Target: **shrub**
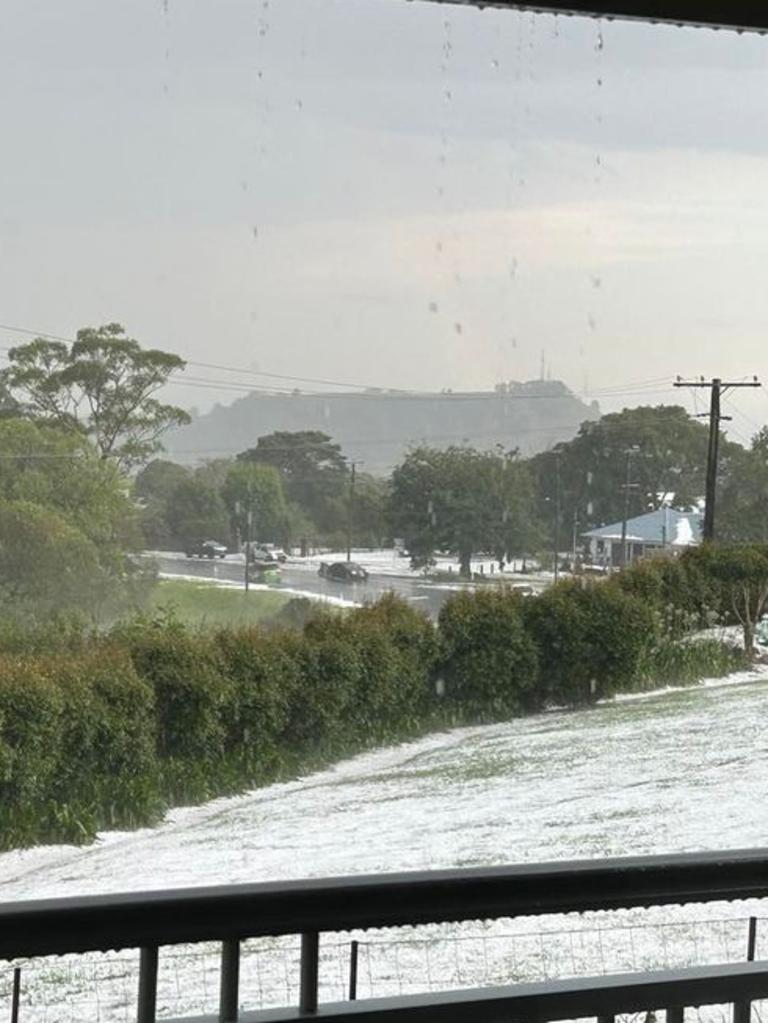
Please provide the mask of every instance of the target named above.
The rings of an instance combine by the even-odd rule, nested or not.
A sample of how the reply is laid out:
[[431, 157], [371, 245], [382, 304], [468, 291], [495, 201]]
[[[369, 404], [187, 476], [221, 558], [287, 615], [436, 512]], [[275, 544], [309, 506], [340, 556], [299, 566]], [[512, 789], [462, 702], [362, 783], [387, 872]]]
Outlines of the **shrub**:
[[213, 635], [191, 630], [171, 619], [136, 624], [124, 633], [133, 664], [139, 676], [149, 684], [154, 694], [155, 708], [155, 738], [158, 758], [161, 764], [164, 790], [171, 800], [205, 799], [215, 794], [226, 771], [225, 757], [227, 744], [224, 709], [231, 700], [231, 686], [224, 672], [219, 647]]
[[524, 598], [510, 590], [499, 589], [457, 594], [447, 602], [440, 611], [441, 666], [448, 701], [470, 712], [473, 716], [488, 717], [505, 716], [533, 708], [540, 703], [536, 687], [539, 657], [531, 635], [525, 628], [523, 609]]
[[226, 738], [226, 755], [236, 766], [243, 779], [252, 782], [275, 777], [284, 763], [282, 740], [302, 683], [302, 664], [297, 656], [296, 645], [280, 633], [266, 634], [260, 629], [255, 627], [239, 630], [220, 630], [216, 635], [222, 666], [229, 683], [228, 698], [222, 712]]
[[567, 581], [552, 587], [540, 595], [525, 602], [525, 621], [539, 651], [540, 693], [544, 702], [565, 705], [586, 704], [637, 685], [643, 653], [656, 639], [657, 627], [653, 609], [640, 599], [602, 582], [582, 583]]
[[136, 675], [126, 654], [118, 650], [98, 647], [82, 655], [0, 657], [0, 845], [5, 848], [42, 839], [80, 841], [92, 838], [99, 827], [141, 823], [157, 814], [159, 807], [153, 735], [153, 703], [151, 691]]
[[435, 629], [427, 617], [411, 607], [402, 599], [391, 594], [383, 597], [377, 603], [351, 612], [343, 621], [342, 629], [357, 648], [361, 669], [352, 712], [363, 737], [384, 739], [412, 731], [432, 708], [434, 691], [432, 681], [437, 649]]
[[672, 685], [694, 684], [705, 678], [722, 677], [747, 666], [748, 660], [743, 651], [714, 639], [700, 639], [692, 641], [673, 641], [663, 637], [660, 642], [649, 649], [644, 658], [640, 673], [648, 688], [661, 684]]

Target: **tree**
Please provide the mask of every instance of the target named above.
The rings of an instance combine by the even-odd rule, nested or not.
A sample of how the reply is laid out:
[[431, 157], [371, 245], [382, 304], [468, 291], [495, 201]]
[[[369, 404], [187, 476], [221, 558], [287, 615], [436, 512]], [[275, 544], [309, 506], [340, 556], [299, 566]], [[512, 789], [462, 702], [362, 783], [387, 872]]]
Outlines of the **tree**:
[[97, 547], [102, 565], [110, 564], [113, 575], [120, 576], [126, 571], [125, 555], [141, 547], [137, 513], [128, 495], [126, 482], [114, 464], [100, 459], [85, 436], [64, 434], [56, 428], [20, 419], [0, 420], [0, 449], [4, 456], [0, 461], [0, 497], [6, 500], [28, 502], [59, 513]]
[[226, 508], [218, 490], [195, 475], [180, 482], [172, 491], [167, 504], [167, 514], [175, 542], [180, 549], [186, 550], [207, 539], [228, 540], [230, 535], [229, 520]]
[[348, 467], [339, 445], [333, 442], [330, 436], [319, 431], [281, 432], [259, 437], [256, 446], [237, 455], [238, 461], [271, 465], [278, 469], [282, 477], [289, 500], [297, 504], [321, 531], [338, 531], [346, 521], [346, 502]]
[[768, 543], [768, 438], [768, 427], [764, 427], [753, 437], [750, 449], [743, 454], [738, 465], [724, 481], [717, 501], [716, 528], [718, 539], [728, 543]]
[[[668, 504], [684, 510], [693, 506], [704, 493], [708, 430], [704, 423], [692, 418], [682, 406], [644, 406], [604, 416], [601, 420], [583, 423], [576, 438], [531, 458], [530, 465], [539, 499], [542, 519], [553, 525], [551, 501], [557, 488], [556, 475], [559, 467], [561, 517], [559, 524], [561, 535], [567, 535], [576, 519], [582, 531], [599, 525], [620, 521], [624, 513], [627, 451], [631, 450], [630, 469], [629, 516], [635, 516]], [[728, 478], [743, 449], [721, 437], [721, 476]], [[549, 509], [544, 503], [545, 498], [550, 500]]]
[[166, 460], [155, 459], [140, 470], [134, 481], [133, 493], [141, 507], [141, 526], [146, 545], [153, 549], [167, 549], [173, 546], [173, 529], [168, 517], [168, 502], [175, 488], [181, 483], [190, 478], [191, 473], [188, 468]]
[[758, 544], [727, 546], [708, 543], [696, 549], [686, 552], [684, 556], [687, 562], [702, 568], [704, 572], [721, 584], [725, 606], [730, 610], [742, 627], [745, 652], [750, 660], [754, 658], [755, 650], [754, 643], [756, 626], [768, 608], [768, 544]]
[[[230, 466], [222, 491], [222, 497], [227, 508], [234, 531], [243, 540], [250, 534], [251, 539], [286, 544], [290, 542], [290, 518], [280, 473], [272, 466], [255, 463], [241, 463]], [[249, 530], [247, 518], [250, 511], [251, 525]]]
[[56, 428], [24, 420], [0, 420], [0, 503], [4, 511], [0, 523], [0, 604], [3, 614], [47, 614], [56, 608], [88, 610], [105, 617], [133, 599], [144, 577], [130, 556], [142, 545], [135, 506], [128, 496], [126, 482], [114, 464], [101, 459], [85, 436], [63, 433]]
[[424, 567], [432, 563], [437, 550], [447, 550], [459, 557], [461, 573], [469, 576], [471, 556], [477, 552], [493, 553], [501, 562], [509, 555], [523, 550], [533, 535], [533, 512], [532, 491], [525, 467], [518, 462], [515, 454], [481, 452], [469, 447], [453, 447], [442, 449], [420, 447], [411, 451], [393, 473], [391, 512], [395, 534], [403, 537], [414, 567]]
[[0, 372], [0, 383], [11, 395], [25, 416], [57, 426], [65, 431], [90, 437], [101, 458], [112, 459], [123, 469], [140, 464], [161, 448], [160, 438], [167, 429], [190, 422], [189, 416], [181, 408], [160, 402], [154, 395], [168, 382], [170, 375], [184, 368], [185, 363], [179, 356], [154, 349], [143, 349], [137, 341], [126, 336], [123, 326], [112, 323], [96, 328], [82, 328], [72, 344], [38, 338], [27, 344], [11, 348], [8, 355], [10, 365]]
[[47, 616], [57, 612], [77, 610], [94, 612], [103, 598], [107, 580], [96, 545], [58, 512], [30, 502], [0, 500], [0, 601], [6, 614], [13, 612], [27, 616]]
[[391, 527], [389, 519], [390, 493], [389, 481], [366, 473], [358, 473], [356, 478], [354, 496], [351, 507], [351, 531], [354, 545], [361, 547], [383, 547], [386, 538], [391, 536]]

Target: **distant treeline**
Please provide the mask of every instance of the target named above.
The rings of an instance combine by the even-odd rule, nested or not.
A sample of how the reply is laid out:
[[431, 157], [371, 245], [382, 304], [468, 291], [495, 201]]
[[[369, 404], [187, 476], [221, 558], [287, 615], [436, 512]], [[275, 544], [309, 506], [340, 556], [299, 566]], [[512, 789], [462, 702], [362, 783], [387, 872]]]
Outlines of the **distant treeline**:
[[0, 636], [0, 847], [6, 849], [41, 842], [91, 840], [99, 829], [145, 825], [157, 821], [166, 807], [233, 793], [309, 770], [340, 756], [453, 724], [499, 721], [552, 706], [585, 706], [617, 693], [726, 673], [745, 663], [743, 656], [717, 642], [692, 640], [690, 634], [722, 613], [726, 585], [701, 559], [687, 558], [633, 568], [605, 582], [563, 582], [534, 598], [503, 588], [461, 593], [446, 602], [437, 625], [393, 595], [352, 612], [312, 612], [299, 628], [192, 630], [165, 616], [128, 622], [104, 635], [57, 623], [24, 630], [10, 624]]

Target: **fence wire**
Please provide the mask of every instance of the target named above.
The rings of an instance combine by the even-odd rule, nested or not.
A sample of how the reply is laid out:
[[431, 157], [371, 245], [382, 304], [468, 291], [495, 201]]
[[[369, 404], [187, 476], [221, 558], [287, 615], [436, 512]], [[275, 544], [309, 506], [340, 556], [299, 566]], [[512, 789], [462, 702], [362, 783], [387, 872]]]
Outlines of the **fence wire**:
[[[507, 920], [361, 933], [348, 936], [323, 935], [320, 948], [320, 1001], [344, 1001], [349, 995], [351, 938], [358, 942], [357, 995], [360, 999], [539, 981], [571, 977], [677, 968], [746, 960], [749, 917], [620, 922], [601, 919], [576, 918], [563, 927], [530, 929]], [[135, 1019], [139, 955], [133, 950], [20, 961], [0, 968], [0, 1017], [10, 1007], [14, 965], [22, 968], [19, 1023], [125, 1023]], [[221, 946], [217, 943], [161, 948], [158, 981], [158, 1017], [215, 1014], [218, 1007]], [[300, 944], [298, 937], [244, 940], [241, 955], [241, 1006], [245, 1011], [298, 1003]], [[710, 1006], [686, 1010], [686, 1023], [731, 1023], [732, 1006]], [[756, 959], [768, 954], [768, 917], [758, 917]], [[621, 1023], [664, 1023], [664, 1014], [651, 1012], [620, 1017]], [[768, 1023], [768, 1002], [753, 1003], [752, 1023]]]

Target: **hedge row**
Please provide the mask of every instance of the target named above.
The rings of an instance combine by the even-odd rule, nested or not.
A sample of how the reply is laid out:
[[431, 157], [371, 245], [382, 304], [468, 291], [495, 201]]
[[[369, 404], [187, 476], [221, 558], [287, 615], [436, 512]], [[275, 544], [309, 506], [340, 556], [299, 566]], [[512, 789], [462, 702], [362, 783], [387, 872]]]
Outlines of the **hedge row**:
[[578, 705], [645, 684], [654, 672], [692, 674], [711, 663], [724, 671], [734, 666], [714, 650], [688, 645], [682, 659], [664, 627], [655, 601], [625, 585], [563, 583], [532, 599], [499, 589], [457, 594], [442, 608], [437, 630], [424, 616], [392, 596], [346, 614], [319, 612], [299, 630], [267, 631], [257, 628], [195, 631], [172, 620], [137, 620], [104, 636], [67, 634], [59, 650], [35, 634], [31, 652], [15, 637], [0, 652], [0, 849], [43, 841], [87, 841], [101, 828], [153, 823], [167, 806], [235, 792], [313, 767], [331, 757], [416, 734], [440, 723], [499, 720], [554, 704]]

